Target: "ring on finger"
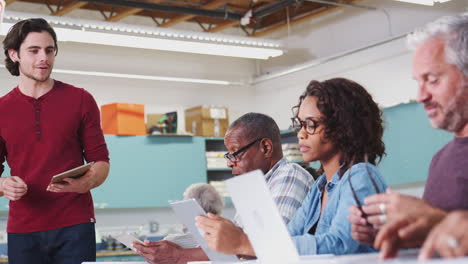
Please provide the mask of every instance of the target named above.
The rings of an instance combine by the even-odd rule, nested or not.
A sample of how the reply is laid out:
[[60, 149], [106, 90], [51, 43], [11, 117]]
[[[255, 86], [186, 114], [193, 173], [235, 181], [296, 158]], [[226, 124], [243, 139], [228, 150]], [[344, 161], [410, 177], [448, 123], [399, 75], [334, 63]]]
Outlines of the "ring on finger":
[[451, 235], [447, 237], [447, 243], [449, 247], [453, 249], [453, 248], [457, 248], [459, 244], [457, 239], [453, 236], [451, 236]]
[[386, 214], [386, 204], [385, 203], [381, 203], [380, 202], [379, 207], [381, 214]]
[[385, 224], [387, 222], [387, 218], [386, 214], [380, 214], [379, 216], [379, 220], [380, 224]]

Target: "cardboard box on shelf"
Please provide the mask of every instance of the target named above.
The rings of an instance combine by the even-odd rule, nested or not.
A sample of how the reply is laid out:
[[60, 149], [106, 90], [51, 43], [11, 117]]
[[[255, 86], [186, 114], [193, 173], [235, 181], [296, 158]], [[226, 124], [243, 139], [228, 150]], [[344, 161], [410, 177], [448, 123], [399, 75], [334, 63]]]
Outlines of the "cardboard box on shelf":
[[218, 137], [224, 137], [229, 125], [228, 113], [228, 109], [224, 107], [218, 107], [198, 106], [185, 110], [185, 118], [186, 130], [192, 133], [197, 136]]
[[102, 127], [104, 134], [121, 135], [146, 135], [146, 131], [144, 117], [144, 104], [116, 103], [112, 104], [102, 105], [101, 108], [101, 117]]

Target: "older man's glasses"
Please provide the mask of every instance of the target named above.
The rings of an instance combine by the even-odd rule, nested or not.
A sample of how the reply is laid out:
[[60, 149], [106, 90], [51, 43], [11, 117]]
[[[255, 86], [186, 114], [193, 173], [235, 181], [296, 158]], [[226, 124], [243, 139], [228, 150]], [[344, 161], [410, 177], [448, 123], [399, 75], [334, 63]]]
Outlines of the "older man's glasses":
[[316, 130], [319, 125], [320, 121], [318, 119], [312, 118], [306, 118], [305, 120], [301, 120], [300, 118], [296, 116], [297, 117], [291, 118], [292, 122], [292, 126], [293, 130], [297, 133], [303, 128], [304, 128], [307, 134], [312, 135], [316, 133]]
[[[348, 180], [350, 188], [352, 192], [353, 198], [359, 210], [361, 210], [362, 216], [363, 218], [367, 218], [367, 216], [362, 209], [362, 203], [360, 202], [355, 190], [352, 184], [352, 167], [349, 168], [349, 173]], [[369, 178], [374, 189], [376, 193], [381, 193], [380, 189], [379, 189], [377, 184], [375, 180], [372, 176], [369, 170], [368, 165], [368, 159], [366, 154], [365, 156], [365, 165], [366, 173]]]
[[225, 159], [230, 161], [231, 162], [237, 162], [238, 160], [237, 155], [238, 155], [246, 151], [247, 150], [256, 143], [262, 140], [262, 138], [258, 138], [245, 146], [236, 151], [232, 153], [230, 153], [228, 152], [224, 154], [224, 157]]

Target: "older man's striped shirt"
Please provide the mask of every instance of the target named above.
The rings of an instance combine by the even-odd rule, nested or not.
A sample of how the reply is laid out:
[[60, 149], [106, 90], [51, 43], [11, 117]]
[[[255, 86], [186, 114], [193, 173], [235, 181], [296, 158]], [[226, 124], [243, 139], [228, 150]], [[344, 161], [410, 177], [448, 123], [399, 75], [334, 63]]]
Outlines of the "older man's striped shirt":
[[[284, 158], [283, 158], [274, 165], [265, 175], [265, 179], [281, 216], [286, 224], [291, 220], [297, 209], [301, 206], [303, 201], [307, 195], [310, 187], [313, 185], [314, 181], [313, 177], [304, 169], [298, 164], [290, 162]], [[236, 214], [234, 218], [234, 223], [239, 226], [243, 227], [239, 214]]]

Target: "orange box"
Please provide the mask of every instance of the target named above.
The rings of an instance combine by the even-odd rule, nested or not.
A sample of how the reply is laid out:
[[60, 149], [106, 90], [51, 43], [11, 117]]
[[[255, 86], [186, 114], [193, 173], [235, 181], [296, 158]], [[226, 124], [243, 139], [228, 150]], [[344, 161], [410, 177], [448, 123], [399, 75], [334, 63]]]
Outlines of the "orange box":
[[144, 116], [144, 105], [142, 104], [116, 103], [111, 104], [103, 105], [101, 107], [101, 117], [102, 127], [104, 134], [121, 135], [146, 135], [146, 130]]

